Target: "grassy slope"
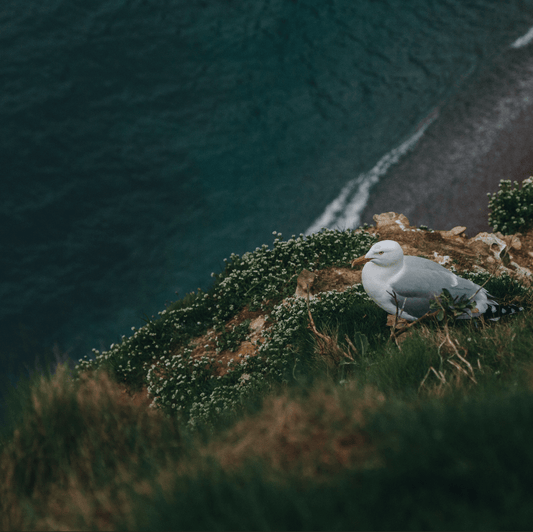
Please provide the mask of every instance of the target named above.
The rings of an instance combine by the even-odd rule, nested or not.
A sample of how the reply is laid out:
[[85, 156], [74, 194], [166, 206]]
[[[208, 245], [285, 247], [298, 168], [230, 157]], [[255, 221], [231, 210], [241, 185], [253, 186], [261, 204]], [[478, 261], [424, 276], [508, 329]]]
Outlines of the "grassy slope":
[[[309, 302], [309, 308], [322, 338], [310, 331], [306, 300], [291, 299], [300, 270], [344, 266], [368, 249], [374, 238], [366, 233], [329, 231], [306, 238], [276, 239], [272, 251], [265, 246], [242, 257], [233, 256], [208, 293], [192, 294], [161, 312], [159, 317], [91, 361], [82, 361], [73, 376], [62, 366], [52, 378], [37, 377], [13, 398], [13, 423], [3, 435], [0, 462], [0, 529], [329, 529], [529, 529], [533, 515], [531, 476], [533, 465], [533, 358], [531, 353], [533, 318], [529, 310], [503, 323], [477, 326], [473, 323], [422, 323], [399, 346], [390, 340], [384, 313], [370, 302], [359, 286]], [[226, 325], [242, 308], [270, 315], [270, 325], [256, 356], [215, 365], [221, 350], [246, 336], [246, 328], [235, 329]], [[531, 292], [506, 277], [490, 279], [487, 286], [491, 293], [530, 308]], [[139, 393], [133, 401], [126, 392], [138, 392], [145, 385], [160, 408], [150, 408]], [[194, 340], [210, 329], [213, 336], [200, 356]]]

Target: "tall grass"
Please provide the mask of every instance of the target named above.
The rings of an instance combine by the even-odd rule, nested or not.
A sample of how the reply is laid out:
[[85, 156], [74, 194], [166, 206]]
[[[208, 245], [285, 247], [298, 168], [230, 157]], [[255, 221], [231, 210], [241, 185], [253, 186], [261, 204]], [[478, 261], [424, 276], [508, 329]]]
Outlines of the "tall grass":
[[[475, 369], [476, 385], [454, 366], [445, 362], [454, 350], [442, 343], [445, 335], [442, 329], [421, 328], [400, 345], [384, 340], [366, 355], [347, 378], [340, 368], [314, 366], [314, 379], [283, 385], [265, 397], [262, 404], [202, 439], [153, 408], [141, 397], [133, 399], [103, 371], [74, 382], [61, 365], [53, 377], [40, 377], [32, 385], [12, 440], [5, 443], [1, 454], [0, 521], [2, 529], [137, 529], [141, 530], [346, 529], [528, 529], [533, 518], [531, 475], [533, 471], [533, 411], [531, 337], [533, 318], [526, 314], [504, 324], [483, 328], [449, 326], [451, 341], [470, 350], [464, 355]], [[435, 375], [419, 388], [430, 366], [444, 374], [446, 386]]]
[[146, 505], [137, 504], [140, 530], [394, 530], [511, 530], [530, 529], [533, 516], [531, 476], [533, 463], [530, 441], [532, 436], [533, 396], [515, 393], [466, 401], [421, 404], [416, 408], [408, 404], [396, 402], [380, 410], [367, 426], [369, 437], [378, 442], [384, 463], [380, 468], [345, 468], [327, 482], [300, 481], [286, 474], [274, 478], [264, 465], [252, 463], [235, 471], [227, 471], [216, 465], [190, 476], [180, 478], [172, 489], [173, 497], [166, 499], [161, 492]]

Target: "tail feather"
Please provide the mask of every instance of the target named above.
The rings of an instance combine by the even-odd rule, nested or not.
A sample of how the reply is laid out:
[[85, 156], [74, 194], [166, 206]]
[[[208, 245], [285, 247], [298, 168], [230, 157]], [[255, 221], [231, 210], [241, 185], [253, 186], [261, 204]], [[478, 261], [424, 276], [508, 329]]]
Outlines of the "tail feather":
[[486, 311], [481, 315], [486, 319], [493, 321], [498, 321], [502, 317], [509, 316], [515, 314], [524, 310], [524, 308], [512, 304], [502, 305], [495, 302], [490, 302]]

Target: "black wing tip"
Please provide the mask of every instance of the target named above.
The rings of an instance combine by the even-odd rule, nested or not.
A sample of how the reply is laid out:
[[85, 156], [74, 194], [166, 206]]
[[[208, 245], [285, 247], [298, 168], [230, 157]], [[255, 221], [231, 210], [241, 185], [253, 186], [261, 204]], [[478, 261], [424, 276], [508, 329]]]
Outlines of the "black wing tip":
[[508, 304], [510, 305], [490, 304], [487, 309], [482, 315], [486, 319], [490, 320], [497, 321], [502, 317], [510, 316], [518, 313], [525, 309], [516, 305]]

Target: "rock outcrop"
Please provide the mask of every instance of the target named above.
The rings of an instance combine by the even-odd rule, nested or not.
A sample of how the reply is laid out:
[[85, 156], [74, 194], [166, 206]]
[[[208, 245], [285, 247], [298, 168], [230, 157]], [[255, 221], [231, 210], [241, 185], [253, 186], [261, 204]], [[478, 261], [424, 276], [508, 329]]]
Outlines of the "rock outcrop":
[[[434, 261], [448, 268], [453, 265], [458, 272], [463, 270], [487, 272], [497, 275], [506, 273], [529, 286], [533, 281], [533, 230], [527, 233], [507, 236], [500, 233], [481, 233], [469, 239], [465, 237], [466, 227], [458, 226], [448, 231], [440, 231], [426, 230], [410, 226], [409, 221], [403, 214], [390, 212], [373, 216], [377, 226], [363, 230], [370, 233], [379, 234], [380, 240], [394, 240], [400, 243], [406, 255], [420, 256]], [[334, 290], [341, 291], [354, 284], [361, 282], [361, 271], [344, 268], [329, 268], [321, 271], [311, 272], [305, 270], [299, 275], [296, 296], [307, 297], [307, 289], [311, 299], [321, 292]]]
[[412, 255], [421, 256], [435, 261], [447, 266], [454, 264], [457, 270], [488, 271], [497, 275], [504, 272], [526, 284], [530, 284], [533, 280], [533, 230], [525, 234], [505, 235], [498, 233], [480, 233], [472, 238], [466, 238], [464, 234], [466, 228], [461, 226], [456, 227], [448, 231], [434, 231], [411, 227], [405, 215], [390, 212], [373, 216], [377, 225], [367, 231], [379, 234], [381, 240], [394, 240], [400, 243], [406, 255]]

